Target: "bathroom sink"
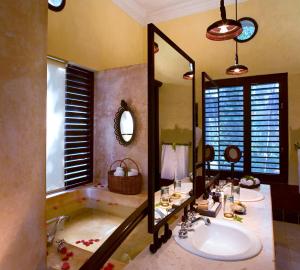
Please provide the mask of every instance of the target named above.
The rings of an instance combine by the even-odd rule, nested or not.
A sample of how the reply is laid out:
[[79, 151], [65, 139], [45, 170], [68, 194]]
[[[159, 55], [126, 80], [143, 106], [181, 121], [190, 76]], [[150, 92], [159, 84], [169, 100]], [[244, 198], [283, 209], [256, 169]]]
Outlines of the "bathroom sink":
[[188, 232], [188, 238], [184, 239], [179, 239], [178, 234], [180, 227], [176, 227], [173, 234], [176, 242], [184, 249], [196, 255], [209, 259], [227, 261], [235, 261], [249, 259], [259, 254], [262, 248], [262, 245], [260, 240], [254, 233], [247, 229], [242, 224], [238, 224], [233, 221], [230, 221], [218, 219], [211, 219], [211, 225], [205, 225], [203, 221], [198, 221], [198, 224], [194, 225], [195, 232]]
[[264, 195], [260, 192], [255, 190], [243, 188], [240, 188], [240, 201], [245, 202], [250, 202], [259, 201], [264, 199]]
[[[260, 192], [252, 189], [240, 188], [240, 201], [243, 202], [252, 202], [259, 201], [264, 199], [264, 195]], [[228, 194], [231, 188], [232, 187], [228, 186], [224, 188], [223, 191]]]

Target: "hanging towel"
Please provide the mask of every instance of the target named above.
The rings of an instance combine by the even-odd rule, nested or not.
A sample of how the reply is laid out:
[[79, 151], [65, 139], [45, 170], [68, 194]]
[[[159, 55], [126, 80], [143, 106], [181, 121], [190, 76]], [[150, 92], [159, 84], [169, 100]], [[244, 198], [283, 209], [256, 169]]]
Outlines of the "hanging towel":
[[161, 162], [161, 178], [164, 179], [174, 180], [175, 175], [176, 161], [176, 156], [175, 151], [177, 151], [173, 149], [172, 145], [162, 145]]
[[179, 180], [184, 178], [187, 177], [188, 177], [188, 170], [189, 152], [189, 148], [188, 146], [184, 146], [180, 145], [182, 146], [176, 146], [176, 152], [175, 150], [176, 158], [176, 164], [175, 177], [176, 181], [178, 178]]

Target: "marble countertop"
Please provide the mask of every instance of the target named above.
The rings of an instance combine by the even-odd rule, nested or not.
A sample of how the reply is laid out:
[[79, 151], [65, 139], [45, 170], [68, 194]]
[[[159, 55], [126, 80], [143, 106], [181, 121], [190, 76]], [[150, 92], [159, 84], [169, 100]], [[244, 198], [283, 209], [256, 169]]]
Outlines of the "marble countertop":
[[[231, 262], [209, 260], [192, 254], [186, 251], [176, 243], [173, 237], [154, 254], [150, 252], [148, 247], [143, 251], [123, 269], [130, 270], [170, 270], [203, 269], [215, 270], [219, 269], [226, 270], [275, 270], [274, 238], [273, 233], [272, 206], [271, 204], [270, 185], [261, 185], [258, 190], [264, 194], [265, 199], [260, 201], [246, 203], [247, 207], [247, 215], [243, 217], [243, 225], [252, 231], [261, 239], [263, 246], [261, 253], [257, 256], [247, 260]], [[223, 219], [223, 214], [221, 210], [217, 217]]]

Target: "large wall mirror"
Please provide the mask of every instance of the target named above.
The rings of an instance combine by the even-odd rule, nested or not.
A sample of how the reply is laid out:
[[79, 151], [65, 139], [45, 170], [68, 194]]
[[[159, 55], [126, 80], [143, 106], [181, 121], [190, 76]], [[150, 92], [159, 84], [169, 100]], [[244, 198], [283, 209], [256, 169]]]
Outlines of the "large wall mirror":
[[195, 171], [194, 160], [195, 153], [194, 148], [194, 65], [194, 61], [173, 42], [151, 23], [148, 27], [148, 52], [149, 78], [148, 85], [149, 134], [149, 170], [149, 231], [153, 233], [157, 232], [162, 225], [166, 225], [170, 217], [181, 209], [190, 204], [194, 199], [194, 186], [193, 177]]

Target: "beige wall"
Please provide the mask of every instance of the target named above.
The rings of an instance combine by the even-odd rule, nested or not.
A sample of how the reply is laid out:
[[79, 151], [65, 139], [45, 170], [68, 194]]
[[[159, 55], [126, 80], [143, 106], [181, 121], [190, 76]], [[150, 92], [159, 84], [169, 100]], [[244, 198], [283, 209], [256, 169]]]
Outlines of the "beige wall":
[[72, 0], [66, 2], [66, 6], [62, 12], [58, 12], [48, 11], [48, 54], [65, 59], [95, 70], [101, 70], [146, 62], [146, 33], [145, 29], [113, 3], [111, 0]]
[[1, 233], [0, 240], [0, 269], [11, 270], [41, 270], [46, 269], [46, 239], [44, 210], [45, 202], [45, 138], [46, 80], [46, 39], [47, 1], [33, 0], [5, 0], [0, 2], [0, 71], [0, 182], [0, 229]]
[[[300, 37], [300, 28], [295, 26], [300, 24], [300, 8], [298, 0], [288, 0], [284, 1], [272, 0], [249, 0], [238, 5], [238, 11], [239, 17], [249, 16], [255, 18], [259, 25], [259, 29], [257, 34], [254, 39], [249, 42], [239, 45], [239, 53], [240, 63], [247, 65], [249, 69], [248, 75], [254, 75], [284, 72], [289, 72], [289, 129], [290, 133], [289, 180], [290, 184], [297, 184], [296, 154], [293, 144], [298, 140], [300, 141], [299, 131], [300, 125], [300, 107], [298, 103], [300, 100], [299, 92], [300, 84], [300, 55], [299, 51]], [[204, 13], [200, 13], [180, 18], [156, 25], [196, 61], [196, 95], [200, 105], [201, 103], [201, 72], [206, 71], [214, 78], [226, 78], [225, 69], [234, 63], [234, 41], [214, 42], [206, 39], [205, 34], [207, 26], [220, 18], [219, 10], [215, 9]], [[234, 6], [229, 6], [227, 9], [228, 18], [234, 18]], [[295, 132], [299, 132], [297, 137]], [[201, 105], [199, 109], [201, 112]]]
[[[137, 162], [141, 170], [143, 177], [143, 189], [147, 191], [148, 163], [148, 141], [147, 136], [148, 132], [147, 95], [147, 67], [144, 63], [143, 65], [136, 65], [98, 72], [95, 78], [95, 97], [94, 142], [94, 178], [96, 182], [100, 181], [105, 184], [107, 183], [107, 173], [110, 165], [113, 161], [127, 157], [131, 158]], [[133, 110], [137, 121], [137, 130], [135, 139], [131, 145], [125, 147], [119, 144], [114, 133], [114, 121], [115, 115], [119, 108], [123, 98]]]

